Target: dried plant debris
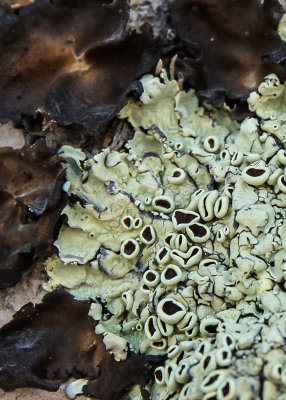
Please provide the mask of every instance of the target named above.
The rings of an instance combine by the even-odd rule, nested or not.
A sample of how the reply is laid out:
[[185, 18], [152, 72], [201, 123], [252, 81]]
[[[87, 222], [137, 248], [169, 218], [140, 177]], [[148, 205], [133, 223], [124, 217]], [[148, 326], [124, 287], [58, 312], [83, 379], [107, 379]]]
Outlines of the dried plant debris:
[[130, 28], [140, 32], [142, 25], [146, 22], [150, 23], [153, 29], [155, 37], [160, 37], [160, 39], [164, 39], [168, 37], [169, 24], [169, 15], [170, 13], [168, 1], [162, 0], [130, 0], [130, 15], [129, 19], [128, 24]]
[[[162, 357], [136, 355], [133, 351], [128, 357], [126, 348], [124, 362], [118, 362], [114, 359], [112, 351], [116, 351], [116, 343], [110, 338], [103, 338], [94, 331], [95, 321], [88, 315], [89, 303], [76, 301], [71, 295], [61, 290], [45, 295], [43, 302], [34, 306], [30, 303], [21, 308], [14, 316], [12, 321], [0, 329], [0, 387], [9, 392], [20, 387], [33, 387], [53, 391], [57, 390], [61, 382], [71, 375], [79, 379], [68, 386], [67, 393], [71, 399], [83, 390], [85, 394], [106, 400], [116, 399], [129, 386], [139, 385], [144, 399], [148, 399], [144, 388], [145, 382], [152, 374], [155, 366], [162, 361]], [[111, 346], [106, 349], [105, 342]]]
[[21, 129], [16, 129], [13, 124], [11, 120], [7, 123], [0, 124], [0, 148], [3, 147], [11, 147], [15, 149], [17, 149], [22, 148], [25, 144], [25, 138], [24, 133]]
[[[165, 71], [161, 69], [160, 76], [146, 75], [141, 80], [144, 90], [139, 99], [133, 99], [120, 113], [120, 118], [127, 118], [135, 130], [135, 135], [120, 152], [108, 148], [89, 159], [82, 150], [64, 146], [59, 154], [66, 159], [67, 180], [64, 186], [71, 200], [63, 211], [67, 219], [55, 243], [60, 255], [47, 260], [46, 267], [50, 279], [45, 288], [51, 291], [62, 285], [78, 300], [93, 299], [89, 313], [97, 321], [96, 332], [103, 334], [105, 346], [117, 360], [125, 360], [127, 342], [137, 352], [147, 355], [166, 354], [168, 358], [157, 367], [148, 389], [152, 400], [178, 399], [213, 400], [284, 399], [286, 395], [286, 293], [285, 279], [286, 245], [285, 237], [286, 221], [286, 161], [285, 104], [286, 88], [274, 74], [268, 75], [248, 100], [249, 107], [256, 117], [246, 119], [240, 124], [231, 120], [226, 111], [206, 104], [200, 106], [194, 90], [182, 91], [177, 81], [168, 79]], [[120, 399], [137, 398], [132, 391]]]
[[65, 173], [58, 156], [54, 157], [42, 139], [38, 141], [30, 148], [24, 147], [20, 149], [0, 148], [0, 174], [1, 178], [0, 197], [1, 210], [0, 235], [1, 260], [0, 267], [0, 288], [5, 288], [13, 285], [19, 280], [23, 269], [29, 266], [35, 257], [44, 257], [47, 249], [51, 250], [50, 246], [54, 239], [54, 227], [65, 204], [64, 195], [62, 185], [65, 179]]
[[[256, 90], [265, 75], [275, 72], [282, 81], [286, 78], [286, 69], [278, 63], [286, 58], [286, 45], [282, 40], [277, 31], [279, 22], [286, 8], [277, 0], [238, 0], [234, 1], [222, 0], [215, 1], [205, 0], [178, 0], [171, 3], [171, 14], [173, 26], [176, 28], [179, 39], [184, 43], [183, 47], [182, 56], [177, 65], [181, 70], [187, 82], [198, 91], [199, 95], [210, 100], [216, 105], [222, 105], [225, 100], [232, 106], [246, 100], [251, 91]], [[242, 106], [238, 110], [234, 110], [234, 115], [241, 118], [245, 111]]]
[[157, 44], [153, 42], [151, 30], [143, 27], [142, 34], [131, 34], [125, 29], [127, 22], [129, 5], [127, 0], [103, 1], [75, 0], [70, 1], [64, 0], [51, 1], [47, 0], [39, 0], [34, 3], [18, 9], [16, 13], [0, 16], [1, 82], [0, 95], [1, 117], [10, 118], [17, 122], [21, 121], [22, 115], [33, 115], [37, 109], [41, 108], [50, 113], [50, 117], [56, 120], [58, 124], [66, 124], [77, 123], [96, 131], [101, 125], [112, 118], [127, 102], [126, 94], [134, 90], [141, 91], [141, 85], [135, 83], [136, 79], [151, 68], [157, 57]]

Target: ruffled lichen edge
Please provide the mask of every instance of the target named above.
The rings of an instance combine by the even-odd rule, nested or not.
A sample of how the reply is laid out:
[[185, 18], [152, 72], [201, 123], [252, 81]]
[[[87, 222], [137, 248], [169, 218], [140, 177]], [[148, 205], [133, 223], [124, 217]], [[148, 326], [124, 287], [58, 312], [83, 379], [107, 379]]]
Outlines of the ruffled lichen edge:
[[108, 347], [119, 361], [131, 350], [147, 354], [167, 353], [167, 362], [156, 370], [154, 380], [149, 387], [152, 399], [164, 399], [171, 395], [173, 399], [185, 400], [191, 395], [196, 399], [242, 398], [250, 393], [263, 393], [264, 398], [284, 398], [285, 329], [286, 315], [284, 262], [286, 258], [285, 224], [286, 187], [285, 174], [286, 157], [284, 140], [285, 106], [285, 88], [274, 74], [268, 76], [248, 99], [250, 109], [258, 117], [248, 118], [240, 124], [231, 121], [226, 110], [214, 108], [206, 104], [200, 106], [193, 90], [183, 92], [175, 80], [170, 81], [163, 69], [158, 76], [147, 75], [141, 79], [144, 91], [139, 100], [132, 100], [120, 113], [120, 118], [127, 118], [135, 130], [134, 138], [126, 144], [124, 152], [112, 151], [108, 148], [90, 159], [80, 150], [65, 146], [59, 152], [67, 161], [67, 181], [64, 187], [73, 201], [62, 211], [68, 218], [56, 242], [60, 258], [48, 259], [47, 270], [51, 280], [44, 286], [49, 291], [63, 284], [78, 300], [92, 299], [90, 314], [98, 323], [96, 331], [103, 334]]

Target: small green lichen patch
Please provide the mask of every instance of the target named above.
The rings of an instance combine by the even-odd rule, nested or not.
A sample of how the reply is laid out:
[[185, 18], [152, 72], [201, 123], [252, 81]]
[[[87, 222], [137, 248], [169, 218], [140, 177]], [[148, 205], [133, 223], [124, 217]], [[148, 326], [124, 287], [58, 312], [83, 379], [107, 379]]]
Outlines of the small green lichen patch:
[[67, 181], [64, 187], [72, 200], [63, 212], [67, 218], [55, 243], [61, 257], [47, 260], [47, 272], [51, 279], [45, 286], [49, 291], [63, 284], [78, 300], [93, 299], [90, 314], [98, 322], [96, 332], [104, 335], [106, 346], [119, 361], [125, 359], [129, 345], [132, 350], [146, 354], [167, 353], [167, 360], [156, 371], [149, 388], [153, 400], [177, 399], [181, 400], [250, 399], [252, 395], [283, 400], [286, 395], [286, 294], [286, 222], [286, 158], [284, 132], [286, 87], [280, 83], [275, 75], [269, 75], [248, 100], [250, 109], [258, 115], [239, 124], [232, 121], [225, 110], [199, 104], [194, 91], [183, 92], [175, 80], [169, 80], [164, 70], [157, 76], [147, 75], [141, 79], [145, 91], [139, 99], [130, 101], [120, 114], [120, 118], [127, 118], [135, 130], [134, 138], [125, 145], [124, 151], [118, 152], [108, 148], [89, 159], [79, 150], [64, 145], [59, 154], [66, 159]]

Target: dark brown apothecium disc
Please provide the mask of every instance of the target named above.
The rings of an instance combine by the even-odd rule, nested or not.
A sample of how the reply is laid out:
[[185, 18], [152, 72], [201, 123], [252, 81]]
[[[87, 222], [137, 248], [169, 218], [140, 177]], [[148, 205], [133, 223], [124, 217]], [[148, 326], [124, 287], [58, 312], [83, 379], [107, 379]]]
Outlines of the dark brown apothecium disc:
[[0, 148], [0, 250], [1, 254], [0, 269], [0, 289], [14, 285], [20, 279], [22, 270], [28, 267], [35, 257], [44, 257], [53, 240], [54, 227], [60, 215], [65, 203], [64, 194], [62, 190], [62, 186], [65, 180], [65, 173], [58, 157], [54, 157], [42, 139], [37, 141], [33, 146], [15, 150], [11, 148]]
[[22, 115], [33, 115], [38, 108], [44, 109], [60, 124], [77, 123], [95, 131], [105, 122], [111, 119], [127, 101], [126, 96], [133, 89], [141, 89], [141, 85], [133, 86], [133, 82], [156, 62], [157, 52], [153, 46], [150, 32], [139, 35], [127, 33], [125, 29], [128, 17], [129, 4], [128, 0], [37, 0], [33, 4], [20, 8], [14, 13], [9, 13], [0, 17], [0, 49], [1, 53], [0, 70], [0, 116], [19, 121]]
[[147, 399], [147, 392], [144, 386], [155, 366], [162, 361], [162, 356], [143, 356], [131, 352], [126, 361], [117, 362], [114, 358], [106, 349], [101, 336], [94, 333], [94, 329], [96, 322], [88, 315], [89, 303], [77, 301], [69, 294], [61, 290], [57, 290], [43, 297], [43, 302], [34, 306], [30, 303], [21, 308], [14, 316], [12, 320], [0, 329], [0, 387], [8, 392], [17, 388], [26, 387], [40, 388], [51, 391], [56, 391], [61, 383], [70, 376], [88, 379], [88, 384], [84, 388], [84, 393], [102, 400], [109, 400], [118, 399], [120, 395], [128, 386], [136, 384], [140, 385], [143, 399]]
[[[278, 0], [267, 0], [263, 1], [255, 0], [174, 0], [171, 7], [172, 24], [176, 29], [180, 40], [184, 43], [180, 58], [176, 64], [177, 70], [181, 70], [187, 82], [198, 91], [199, 95], [210, 100], [216, 105], [221, 105], [226, 100], [232, 105], [246, 100], [250, 92], [254, 90], [267, 74], [276, 73], [282, 81], [286, 79], [286, 69], [279, 62], [286, 58], [286, 43], [282, 41], [277, 32], [279, 21], [285, 11]], [[243, 114], [246, 110], [241, 108]]]

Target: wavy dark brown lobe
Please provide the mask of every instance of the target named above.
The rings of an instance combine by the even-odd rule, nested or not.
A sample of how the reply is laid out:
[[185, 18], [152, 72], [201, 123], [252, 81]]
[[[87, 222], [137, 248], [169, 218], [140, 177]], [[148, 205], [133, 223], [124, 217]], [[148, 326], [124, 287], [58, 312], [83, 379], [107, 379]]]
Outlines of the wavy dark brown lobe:
[[[45, 296], [42, 303], [35, 306], [30, 302], [14, 315], [13, 320], [0, 329], [0, 387], [8, 392], [20, 387], [34, 387], [54, 391], [58, 389], [60, 382], [51, 382], [47, 380], [62, 380], [68, 377], [81, 361], [81, 356], [95, 343], [94, 322], [88, 315], [89, 303], [75, 301], [72, 296], [62, 291], [56, 291]], [[79, 373], [88, 373], [88, 365], [86, 371], [82, 364]]]
[[96, 322], [88, 315], [89, 303], [76, 301], [71, 295], [61, 290], [57, 290], [44, 296], [42, 303], [35, 306], [29, 303], [23, 307], [14, 315], [13, 320], [0, 329], [0, 387], [8, 392], [21, 387], [31, 387], [54, 391], [58, 389], [61, 382], [70, 376], [89, 379], [88, 384], [84, 388], [84, 394], [104, 400], [118, 399], [122, 392], [131, 385], [138, 384], [141, 388], [143, 398], [148, 400], [148, 394], [144, 386], [156, 365], [162, 361], [162, 356], [143, 356], [131, 352], [126, 361], [119, 362], [115, 361], [113, 356], [107, 352], [101, 336], [95, 334], [94, 330]]
[[129, 2], [125, 0], [106, 1], [92, 0], [38, 0], [33, 4], [19, 9], [14, 13], [8, 13], [0, 17], [0, 50], [2, 54], [0, 64], [0, 116], [19, 122], [23, 115], [33, 115], [38, 108], [44, 109], [59, 124], [78, 123], [92, 130], [97, 130], [114, 116], [127, 102], [127, 94], [134, 90], [143, 90], [139, 82], [134, 86], [134, 81], [151, 68], [156, 63], [158, 49], [150, 31], [143, 30], [143, 35], [131, 34], [125, 29], [129, 13]]
[[[226, 100], [231, 107], [245, 101], [251, 91], [255, 90], [264, 77], [270, 73], [276, 73], [282, 81], [286, 79], [286, 68], [280, 62], [286, 58], [286, 43], [282, 41], [277, 32], [278, 24], [285, 10], [277, 0], [266, 0], [262, 3], [258, 0], [177, 0], [172, 3], [171, 13], [172, 22], [177, 31], [179, 38], [183, 44], [182, 56], [177, 63], [177, 68], [183, 73], [186, 82], [196, 89], [201, 97], [211, 100], [215, 105], [220, 106]], [[241, 107], [241, 117], [245, 116], [246, 106]]]
[[52, 243], [54, 239], [54, 227], [60, 215], [65, 203], [65, 198], [62, 186], [65, 180], [65, 172], [61, 164], [61, 158], [53, 156], [42, 138], [29, 148], [25, 147], [15, 150], [11, 148], [0, 148], [0, 175], [1, 179], [0, 190], [0, 250], [1, 254], [0, 269], [0, 290], [13, 285], [20, 279], [23, 269], [29, 267], [35, 258], [42, 258], [46, 256], [48, 251], [51, 252]]

